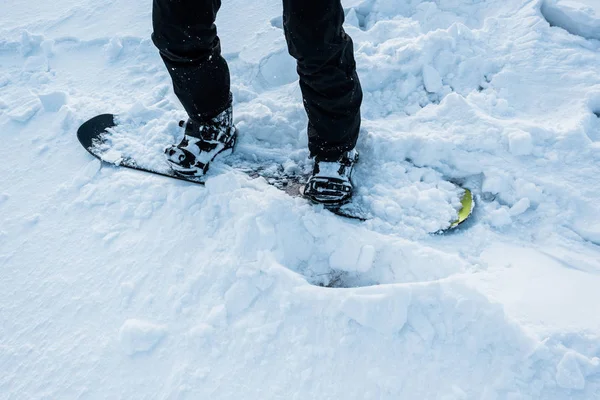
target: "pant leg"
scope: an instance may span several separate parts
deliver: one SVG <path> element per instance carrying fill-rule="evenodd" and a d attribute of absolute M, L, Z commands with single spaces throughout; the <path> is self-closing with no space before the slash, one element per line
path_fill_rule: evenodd
<path fill-rule="evenodd" d="M 224 110 L 230 103 L 230 78 L 228 66 L 221 54 L 220 42 L 214 22 L 221 4 L 221 0 L 153 0 L 153 30 L 152 39 L 158 49 L 172 79 L 175 93 L 190 117 L 199 121 L 212 118 Z"/>
<path fill-rule="evenodd" d="M 328 160 L 338 158 L 341 153 L 355 147 L 360 127 L 360 108 L 362 101 L 362 91 L 356 71 L 352 39 L 343 31 L 344 13 L 340 0 L 283 0 L 284 12 L 284 28 L 289 52 L 297 61 L 300 84 L 309 121 L 308 131 L 309 141 L 309 149 L 312 155 Z"/>

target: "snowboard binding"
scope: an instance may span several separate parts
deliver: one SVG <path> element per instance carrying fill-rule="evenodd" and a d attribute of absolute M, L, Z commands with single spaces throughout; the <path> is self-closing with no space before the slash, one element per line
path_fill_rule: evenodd
<path fill-rule="evenodd" d="M 235 145 L 237 137 L 237 132 L 232 120 L 232 106 L 230 105 L 224 112 L 209 120 L 201 122 L 197 122 L 191 119 L 187 121 L 180 121 L 179 126 L 184 128 L 184 136 L 182 140 L 179 144 L 170 146 L 165 149 L 166 161 L 174 172 L 180 175 L 190 177 L 200 177 L 206 174 L 212 161 L 219 155 L 228 150 L 232 150 Z"/>
<path fill-rule="evenodd" d="M 337 161 L 326 161 L 320 160 L 316 156 L 312 174 L 303 189 L 303 195 L 314 203 L 322 204 L 327 208 L 338 208 L 343 205 L 349 203 L 352 197 L 353 187 L 351 177 L 354 165 L 358 160 L 358 154 L 354 149 L 343 153 Z"/>

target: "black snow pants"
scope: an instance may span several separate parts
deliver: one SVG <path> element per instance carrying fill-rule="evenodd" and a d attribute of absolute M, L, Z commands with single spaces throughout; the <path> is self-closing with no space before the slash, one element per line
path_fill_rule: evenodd
<path fill-rule="evenodd" d="M 343 152 L 355 147 L 359 132 L 362 91 L 356 71 L 352 39 L 343 31 L 344 12 L 340 0 L 283 0 L 283 23 L 289 52 L 297 61 L 297 70 L 308 120 L 309 149 L 312 155 L 327 160 L 336 159 Z M 229 68 L 221 53 L 220 42 L 214 22 L 221 4 L 221 0 L 153 0 L 153 41 L 159 50 L 173 81 L 174 91 L 190 117 L 199 121 L 212 118 L 228 107 L 231 101 Z"/>

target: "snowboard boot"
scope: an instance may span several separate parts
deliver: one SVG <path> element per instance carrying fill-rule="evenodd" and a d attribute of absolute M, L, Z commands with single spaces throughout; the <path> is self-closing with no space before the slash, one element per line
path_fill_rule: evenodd
<path fill-rule="evenodd" d="M 225 151 L 233 148 L 235 144 L 237 136 L 237 132 L 232 120 L 232 106 L 230 105 L 226 110 L 212 119 L 202 122 L 198 122 L 188 118 L 188 122 L 180 121 L 179 126 L 184 128 L 184 137 L 178 145 L 171 145 L 165 149 L 165 153 L 167 161 L 173 171 L 178 174 L 188 177 L 192 176 L 199 177 L 205 175 L 208 170 L 210 164 L 217 156 Z"/>
<path fill-rule="evenodd" d="M 347 203 L 351 200 L 353 188 L 351 180 L 351 176 L 354 164 L 358 161 L 358 154 L 355 149 L 343 153 L 337 161 L 327 161 L 319 160 L 319 156 L 315 157 L 313 172 L 305 186 L 303 191 L 303 195 L 315 203 L 320 203 L 330 208 L 335 208 Z"/>

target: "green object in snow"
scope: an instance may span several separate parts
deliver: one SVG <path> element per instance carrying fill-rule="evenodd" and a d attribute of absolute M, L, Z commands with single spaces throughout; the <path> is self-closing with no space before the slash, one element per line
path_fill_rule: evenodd
<path fill-rule="evenodd" d="M 462 206 L 458 213 L 458 219 L 451 224 L 450 229 L 454 228 L 458 226 L 468 219 L 472 212 L 474 207 L 474 201 L 472 193 L 469 189 L 463 189 L 465 191 L 461 200 L 461 204 Z"/>

